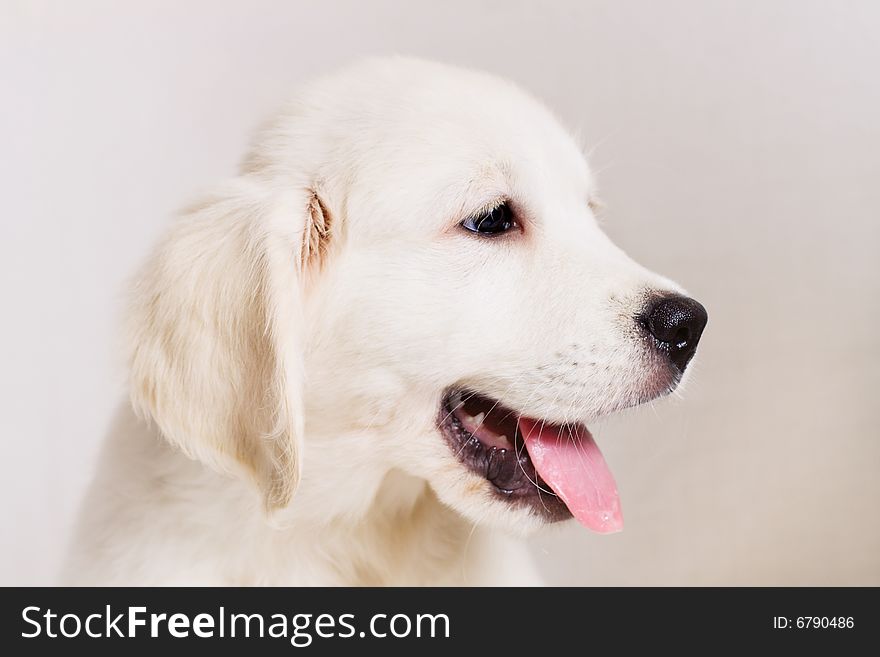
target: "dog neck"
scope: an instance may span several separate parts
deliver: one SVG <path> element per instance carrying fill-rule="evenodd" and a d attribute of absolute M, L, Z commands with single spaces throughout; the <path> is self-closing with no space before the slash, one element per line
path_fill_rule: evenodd
<path fill-rule="evenodd" d="M 425 481 L 392 468 L 377 482 L 368 482 L 366 477 L 348 474 L 348 483 L 335 483 L 336 493 L 328 497 L 326 481 L 320 486 L 306 478 L 282 518 L 271 520 L 279 540 L 296 542 L 298 551 L 305 549 L 300 540 L 306 538 L 310 548 L 328 570 L 326 574 L 334 583 L 371 586 L 461 583 L 465 578 L 468 544 L 474 528 L 453 511 L 441 503 Z M 316 496 L 321 496 L 326 502 L 318 505 Z M 328 507 L 326 500 L 333 500 L 333 507 Z"/>
<path fill-rule="evenodd" d="M 135 417 L 126 403 L 116 417 L 102 455 L 103 464 L 84 507 L 89 522 L 81 525 L 77 553 L 71 556 L 68 581 L 96 583 L 284 585 L 438 585 L 483 582 L 508 546 L 499 547 L 501 537 L 476 528 L 440 502 L 425 481 L 394 469 L 377 470 L 375 462 L 342 468 L 328 452 L 317 452 L 289 506 L 267 517 L 258 489 L 244 479 L 216 472 L 201 462 L 189 458 L 162 438 L 156 426 Z M 93 531 L 95 526 L 125 528 L 115 532 Z M 116 564 L 116 570 L 107 570 L 106 563 Z M 187 531 L 196 522 L 199 532 Z"/>

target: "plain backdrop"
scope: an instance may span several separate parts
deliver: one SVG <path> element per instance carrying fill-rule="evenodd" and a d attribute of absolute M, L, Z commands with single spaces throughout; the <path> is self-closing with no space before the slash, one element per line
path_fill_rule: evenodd
<path fill-rule="evenodd" d="M 606 230 L 636 260 L 680 282 L 709 309 L 710 319 L 689 385 L 680 397 L 627 413 L 594 428 L 621 490 L 628 528 L 620 535 L 596 536 L 574 525 L 553 529 L 531 541 L 547 580 L 555 584 L 753 584 L 880 585 L 880 350 L 877 337 L 880 314 L 880 4 L 873 2 L 647 0 L 641 1 L 274 1 L 5 2 L 0 10 L 0 212 L 0 309 L 0 437 L 2 441 L 0 584 L 53 583 L 69 531 L 113 409 L 122 397 L 123 372 L 113 346 L 123 285 L 180 206 L 234 171 L 253 127 L 305 79 L 366 54 L 413 54 L 491 71 L 513 79 L 546 101 L 588 144 L 606 205 Z"/>

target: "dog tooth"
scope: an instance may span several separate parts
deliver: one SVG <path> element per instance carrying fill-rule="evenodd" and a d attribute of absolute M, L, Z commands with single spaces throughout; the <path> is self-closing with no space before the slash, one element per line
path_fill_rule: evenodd
<path fill-rule="evenodd" d="M 475 422 L 477 424 L 482 424 L 485 418 L 485 412 L 481 412 L 477 415 L 472 417 L 471 420 Z"/>

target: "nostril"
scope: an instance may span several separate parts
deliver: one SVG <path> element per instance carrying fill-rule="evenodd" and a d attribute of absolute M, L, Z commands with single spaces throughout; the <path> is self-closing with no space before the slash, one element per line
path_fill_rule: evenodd
<path fill-rule="evenodd" d="M 694 353 L 707 320 L 707 314 L 704 307 L 696 301 L 687 297 L 676 295 L 663 297 L 650 303 L 645 311 L 640 317 L 639 321 L 654 338 L 656 346 L 667 355 L 670 360 L 680 371 L 684 370 Z"/>
<path fill-rule="evenodd" d="M 682 349 L 686 347 L 689 341 L 690 333 L 689 329 L 685 327 L 678 329 L 674 337 L 673 344 L 676 348 Z"/>

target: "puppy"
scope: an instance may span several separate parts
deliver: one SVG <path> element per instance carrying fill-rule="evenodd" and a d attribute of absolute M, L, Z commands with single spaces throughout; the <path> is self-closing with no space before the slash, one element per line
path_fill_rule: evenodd
<path fill-rule="evenodd" d="M 126 585 L 475 585 L 540 583 L 519 536 L 571 517 L 600 534 L 621 529 L 622 519 L 616 484 L 587 427 L 595 419 L 668 393 L 680 382 L 707 320 L 705 310 L 673 283 L 635 264 L 600 231 L 594 218 L 595 184 L 580 149 L 544 106 L 511 84 L 485 74 L 411 59 L 371 59 L 307 86 L 256 138 L 237 175 L 195 204 L 174 224 L 135 282 L 127 324 L 131 404 L 123 406 L 112 428 L 76 536 L 66 576 L 67 583 Z"/>

